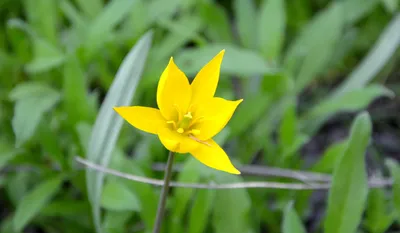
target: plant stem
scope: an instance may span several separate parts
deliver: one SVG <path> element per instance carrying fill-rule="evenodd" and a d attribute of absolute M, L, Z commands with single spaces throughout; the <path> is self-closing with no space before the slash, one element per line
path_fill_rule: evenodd
<path fill-rule="evenodd" d="M 155 223 L 154 224 L 153 233 L 158 233 L 160 232 L 163 216 L 166 202 L 169 190 L 169 184 L 171 179 L 172 173 L 172 166 L 174 158 L 174 153 L 170 151 L 169 153 L 168 160 L 167 164 L 165 168 L 164 180 L 164 184 L 161 193 L 159 201 L 158 206 Z"/>

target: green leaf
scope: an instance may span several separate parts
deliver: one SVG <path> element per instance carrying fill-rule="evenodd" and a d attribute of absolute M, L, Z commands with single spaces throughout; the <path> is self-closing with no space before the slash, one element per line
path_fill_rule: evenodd
<path fill-rule="evenodd" d="M 286 110 L 283 116 L 280 127 L 279 128 L 279 138 L 280 143 L 284 148 L 289 147 L 294 143 L 298 132 L 297 123 L 296 105 L 295 103 L 291 103 Z"/>
<path fill-rule="evenodd" d="M 366 211 L 366 215 L 365 224 L 370 233 L 384 233 L 390 226 L 394 220 L 391 210 L 387 204 L 387 201 L 385 195 L 385 191 L 381 189 L 372 189 L 369 193 L 368 198 L 368 202 Z"/>
<path fill-rule="evenodd" d="M 17 150 L 16 150 L 9 145 L 0 141 L 0 172 L 2 168 L 7 165 L 7 162 L 14 158 L 17 154 Z"/>
<path fill-rule="evenodd" d="M 194 200 L 193 206 L 190 211 L 189 216 L 189 220 L 188 233 L 203 233 L 206 228 L 208 224 L 209 218 L 214 202 L 216 191 L 211 189 L 209 190 L 204 189 L 196 191 L 198 192 Z"/>
<path fill-rule="evenodd" d="M 268 96 L 261 92 L 255 92 L 250 95 L 246 97 L 244 102 L 240 104 L 240 106 L 235 113 L 232 118 L 229 124 L 231 131 L 232 136 L 240 134 L 253 124 L 263 115 L 267 108 L 271 103 L 271 101 Z"/>
<path fill-rule="evenodd" d="M 249 221 L 248 217 L 250 216 L 251 199 L 246 189 L 235 189 L 233 190 L 216 190 L 216 196 L 214 202 L 212 218 L 212 223 L 215 233 L 239 233 L 248 232 L 250 229 Z M 227 183 L 242 182 L 241 177 L 232 175 L 226 174 L 217 173 L 217 178 L 218 183 Z"/>
<path fill-rule="evenodd" d="M 249 48 L 255 48 L 257 44 L 256 45 L 257 33 L 256 35 L 257 29 L 256 25 L 257 19 L 257 13 L 255 4 L 253 0 L 235 0 L 233 3 L 234 11 L 236 19 L 239 38 L 244 47 Z"/>
<path fill-rule="evenodd" d="M 19 85 L 12 90 L 9 97 L 11 100 L 16 101 L 14 109 L 14 115 L 12 120 L 12 124 L 13 128 L 16 138 L 16 145 L 19 146 L 23 143 L 30 139 L 33 135 L 44 114 L 54 107 L 55 104 L 59 101 L 60 97 L 59 93 L 55 90 L 44 84 L 32 82 L 26 82 Z"/>
<path fill-rule="evenodd" d="M 311 34 L 314 38 L 306 51 L 305 56 L 295 80 L 296 82 L 295 88 L 297 92 L 301 92 L 306 87 L 321 73 L 325 71 L 325 69 L 330 62 L 341 37 L 344 24 L 343 17 L 342 19 L 343 9 L 339 3 L 335 3 L 321 14 L 319 20 L 319 24 Z M 329 27 L 329 31 L 325 29 Z"/>
<path fill-rule="evenodd" d="M 282 225 L 282 232 L 285 233 L 306 233 L 306 231 L 300 218 L 293 207 L 293 203 L 291 202 L 285 207 L 283 220 Z"/>
<path fill-rule="evenodd" d="M 72 24 L 76 29 L 80 29 L 85 27 L 86 25 L 85 19 L 84 18 L 71 2 L 67 0 L 62 0 L 60 3 L 60 9 L 64 14 L 66 17 Z M 88 1 L 82 0 L 85 2 L 90 2 Z"/>
<path fill-rule="evenodd" d="M 299 69 L 296 79 L 296 90 L 300 91 L 310 83 L 319 73 L 323 71 L 326 65 L 328 64 L 342 33 L 342 29 L 344 24 L 342 15 L 343 11 L 342 5 L 338 2 L 334 2 L 326 9 L 317 14 L 304 28 L 301 33 L 289 47 L 285 56 L 284 66 L 293 76 L 296 72 L 295 71 Z"/>
<path fill-rule="evenodd" d="M 127 17 L 136 1 L 132 0 L 112 0 L 105 6 L 100 14 L 99 13 L 89 27 L 87 37 L 85 40 L 85 44 L 84 46 L 87 52 L 87 56 L 90 57 L 94 55 L 97 50 L 101 49 L 104 43 L 111 38 L 110 36 L 115 27 L 123 20 Z"/>
<path fill-rule="evenodd" d="M 125 232 L 126 230 L 126 225 L 131 218 L 134 213 L 129 211 L 122 211 L 124 212 L 118 211 L 107 211 L 104 222 L 103 226 L 106 230 L 106 232 L 112 233 L 116 233 Z"/>
<path fill-rule="evenodd" d="M 50 203 L 42 209 L 40 213 L 45 216 L 47 217 L 51 216 L 52 217 L 74 217 L 78 215 L 86 215 L 90 214 L 90 207 L 89 203 L 85 200 L 86 201 L 70 200 L 67 199 L 63 200 L 58 200 Z"/>
<path fill-rule="evenodd" d="M 76 125 L 76 131 L 79 139 L 80 145 L 85 153 L 86 154 L 88 150 L 88 147 L 91 135 L 92 129 L 91 125 L 88 124 L 83 122 L 81 122 Z"/>
<path fill-rule="evenodd" d="M 57 39 L 57 29 L 59 21 L 58 13 L 57 8 L 58 1 L 54 0 L 42 0 L 32 1 L 26 0 L 28 1 L 24 1 L 24 4 L 29 23 L 35 30 L 37 32 L 47 40 L 53 42 L 51 43 L 56 43 Z"/>
<path fill-rule="evenodd" d="M 283 116 L 279 129 L 279 135 L 280 149 L 282 154 L 281 159 L 285 164 L 284 160 L 295 154 L 303 145 L 309 141 L 309 137 L 301 133 L 298 128 L 297 117 L 297 110 L 295 100 L 292 100 L 288 105 L 286 110 Z"/>
<path fill-rule="evenodd" d="M 278 99 L 285 95 L 287 95 L 287 93 L 292 93 L 294 89 L 294 82 L 292 78 L 291 78 L 286 74 L 282 72 L 278 72 L 278 73 L 271 75 L 264 75 L 263 79 L 262 80 L 262 89 L 270 96 L 274 99 Z"/>
<path fill-rule="evenodd" d="M 285 4 L 285 0 L 264 0 L 262 5 L 260 11 L 258 22 L 258 47 L 263 55 L 268 61 L 272 60 L 276 61 L 279 57 L 284 43 L 285 35 L 286 19 Z"/>
<path fill-rule="evenodd" d="M 111 157 L 112 152 L 114 148 L 121 128 L 124 120 L 116 114 L 112 108 L 116 106 L 125 106 L 130 104 L 141 76 L 146 59 L 152 40 L 152 32 L 148 32 L 140 39 L 125 58 L 117 73 L 115 78 L 104 100 L 94 125 L 90 139 L 87 153 L 87 157 L 89 161 L 102 165 L 107 167 Z M 92 206 L 93 215 L 97 233 L 102 232 L 101 226 L 100 209 L 100 200 L 103 184 L 104 174 L 88 170 L 86 173 L 88 196 Z"/>
<path fill-rule="evenodd" d="M 249 50 L 240 48 L 230 44 L 213 44 L 211 45 L 207 45 L 200 48 L 186 49 L 184 50 L 176 56 L 176 62 L 188 76 L 195 76 L 200 69 L 211 59 L 223 49 L 226 50 L 221 67 L 221 73 L 224 74 L 248 76 L 271 73 L 274 73 L 276 70 L 266 65 L 262 57 L 261 57 L 254 52 Z"/>
<path fill-rule="evenodd" d="M 329 233 L 354 233 L 360 223 L 368 193 L 368 184 L 365 163 L 365 152 L 371 137 L 372 123 L 368 113 L 364 112 L 357 116 L 352 125 L 350 135 L 349 142 L 343 156 L 337 165 L 334 170 L 332 182 L 329 192 L 327 213 L 324 225 L 324 232 Z"/>
<path fill-rule="evenodd" d="M 380 36 L 378 40 L 368 54 L 363 60 L 350 74 L 340 86 L 336 88 L 331 97 L 336 97 L 341 96 L 348 92 L 362 88 L 369 83 L 388 62 L 397 49 L 400 44 L 400 12 L 392 20 Z"/>
<path fill-rule="evenodd" d="M 121 211 L 127 210 L 132 211 L 141 211 L 141 205 L 136 195 L 121 183 L 116 180 L 109 180 L 104 187 L 102 195 L 101 202 L 102 207 L 108 209 L 108 210 Z"/>
<path fill-rule="evenodd" d="M 30 192 L 25 196 L 23 198 L 17 207 L 16 212 L 14 216 L 13 222 L 13 226 L 16 231 L 21 231 L 40 211 L 51 199 L 58 191 L 63 180 L 65 176 L 59 175 L 46 180 L 38 185 Z"/>
<path fill-rule="evenodd" d="M 141 35 L 150 27 L 153 22 L 150 21 L 148 11 L 149 13 L 149 1 L 138 0 L 135 4 L 128 17 L 122 24 L 120 30 L 117 30 L 122 33 L 122 38 L 126 38 L 129 39 L 133 38 L 137 38 Z"/>
<path fill-rule="evenodd" d="M 18 205 L 29 190 L 28 190 L 30 186 L 29 185 L 30 179 L 33 176 L 29 173 L 19 172 L 12 176 L 7 179 L 6 187 L 7 195 L 9 199 L 14 206 Z"/>
<path fill-rule="evenodd" d="M 381 0 L 349 0 L 343 2 L 344 4 L 344 8 L 345 12 L 344 16 L 346 21 L 349 25 L 351 25 L 355 23 L 362 18 L 369 15 L 369 13 L 377 7 L 380 1 Z"/>
<path fill-rule="evenodd" d="M 180 0 L 172 0 L 168 1 L 160 0 L 154 0 L 150 2 L 149 1 L 148 9 L 151 9 L 148 14 L 149 16 L 149 21 L 152 22 L 166 20 L 171 18 L 176 14 L 178 10 L 180 10 L 184 1 Z"/>
<path fill-rule="evenodd" d="M 330 117 L 334 114 L 341 112 L 352 112 L 360 110 L 365 108 L 375 99 L 382 96 L 393 97 L 393 92 L 384 87 L 380 85 L 374 84 L 369 86 L 362 89 L 357 89 L 339 96 L 329 97 L 318 104 L 308 111 L 305 116 L 303 116 L 301 120 L 304 127 L 306 126 L 308 127 L 307 131 L 314 131 L 324 122 Z"/>
<path fill-rule="evenodd" d="M 76 56 L 72 55 L 68 57 L 64 68 L 63 87 L 63 100 L 66 112 L 68 115 L 68 119 L 71 125 L 75 125 L 80 121 L 86 121 L 90 120 L 90 116 L 89 105 L 87 95 L 87 83 L 86 78 L 82 70 L 78 60 Z"/>
<path fill-rule="evenodd" d="M 338 142 L 329 146 L 328 148 L 324 153 L 321 159 L 313 166 L 311 170 L 315 172 L 325 173 L 329 173 L 330 174 L 340 161 L 344 153 L 347 148 L 348 140 L 345 140 Z"/>
<path fill-rule="evenodd" d="M 322 117 L 326 118 L 338 112 L 347 111 L 356 111 L 364 108 L 375 99 L 382 96 L 393 97 L 394 93 L 390 90 L 380 85 L 373 84 L 367 87 L 349 92 L 336 98 L 329 98 L 321 103 L 317 105 L 307 113 L 306 118 L 310 119 L 314 119 Z"/>
<path fill-rule="evenodd" d="M 129 180 L 121 179 L 120 181 L 133 192 L 134 192 L 138 198 L 141 205 L 143 207 L 139 213 L 141 219 L 142 219 L 146 229 L 150 229 L 153 227 L 155 219 L 154 217 L 156 214 L 159 195 L 157 195 L 153 187 L 143 183 L 137 182 L 133 182 Z M 144 172 L 142 168 L 138 166 L 138 162 L 127 158 L 127 157 L 120 149 L 116 148 L 112 158 L 112 162 L 110 165 L 113 169 L 130 174 L 141 176 L 150 176 L 151 174 Z M 139 154 L 139 150 L 135 150 L 135 153 Z"/>
<path fill-rule="evenodd" d="M 228 16 L 225 8 L 221 7 L 217 4 L 213 3 L 205 3 L 200 5 L 200 14 L 203 20 L 205 25 L 208 25 L 205 29 L 205 33 L 207 34 L 210 39 L 216 42 L 221 42 L 228 43 L 233 41 L 233 37 L 232 33 L 230 29 L 230 24 Z"/>
<path fill-rule="evenodd" d="M 84 13 L 86 17 L 91 18 L 93 18 L 98 15 L 101 11 L 103 7 L 103 1 L 101 0 L 75 0 L 75 1 L 80 8 Z"/>
<path fill-rule="evenodd" d="M 182 17 L 175 21 L 165 20 L 159 23 L 160 24 L 167 29 L 170 33 L 166 36 L 163 39 L 158 45 L 154 47 L 154 53 L 155 53 L 154 57 L 157 58 L 157 62 L 168 60 L 170 56 L 196 36 L 200 30 L 202 26 L 202 21 L 199 17 L 195 16 L 186 16 Z"/>
<path fill-rule="evenodd" d="M 397 222 L 400 223 L 400 168 L 398 164 L 395 160 L 390 159 L 386 161 L 387 166 L 390 168 L 391 177 L 393 178 L 393 182 L 392 195 L 393 204 L 396 214 Z"/>
<path fill-rule="evenodd" d="M 63 63 L 65 58 L 63 52 L 49 42 L 41 38 L 35 36 L 32 38 L 33 42 L 33 52 L 34 56 L 33 60 L 28 63 L 25 67 L 26 71 L 31 74 L 35 74 L 45 72 L 50 70 L 59 66 Z"/>
<path fill-rule="evenodd" d="M 397 0 L 383 0 L 383 2 L 382 2 L 385 7 L 387 11 L 393 14 L 394 13 L 396 13 L 396 11 L 399 7 L 399 1 Z"/>

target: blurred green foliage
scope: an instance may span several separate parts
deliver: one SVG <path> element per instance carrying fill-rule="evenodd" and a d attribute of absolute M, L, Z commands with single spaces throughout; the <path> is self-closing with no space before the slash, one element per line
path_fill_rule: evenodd
<path fill-rule="evenodd" d="M 0 212 L 0 233 L 37 232 L 107 232 L 112 233 L 135 232 L 151 232 L 160 190 L 149 185 L 86 171 L 73 160 L 77 155 L 119 171 L 148 177 L 161 178 L 163 174 L 152 168 L 153 162 L 166 162 L 166 151 L 156 137 L 135 130 L 115 115 L 111 107 L 117 105 L 155 106 L 157 81 L 170 56 L 174 56 L 176 62 L 190 78 L 221 49 L 226 49 L 217 95 L 228 99 L 245 98 L 232 120 L 216 139 L 224 147 L 236 166 L 253 164 L 333 174 L 332 187 L 328 192 L 323 192 L 323 212 L 315 212 L 315 192 L 268 189 L 202 190 L 174 188 L 167 204 L 168 213 L 162 229 L 169 233 L 199 233 L 204 232 L 227 233 L 277 232 L 292 233 L 315 232 L 340 233 L 367 232 L 373 233 L 394 232 L 400 228 L 400 169 L 395 160 L 387 160 L 386 165 L 374 170 L 373 175 L 393 177 L 393 187 L 389 189 L 372 189 L 368 187 L 368 167 L 365 163 L 366 151 L 374 150 L 374 136 L 376 119 L 365 111 L 375 100 L 398 101 L 399 80 L 389 78 L 399 72 L 400 18 L 398 0 L 303 0 L 295 1 L 273 0 L 107 0 L 0 0 Z M 288 181 L 282 178 L 235 176 L 212 170 L 186 155 L 179 155 L 177 159 L 182 168 L 173 179 L 182 182 L 225 183 L 252 180 Z M 302 150 L 306 145 L 318 143 L 315 139 L 328 121 L 348 112 L 351 119 L 344 120 L 345 135 L 333 143 L 319 145 L 323 150 L 312 156 Z M 384 162 L 386 154 L 380 153 L 379 160 Z M 399 135 L 399 123 L 394 130 Z"/>

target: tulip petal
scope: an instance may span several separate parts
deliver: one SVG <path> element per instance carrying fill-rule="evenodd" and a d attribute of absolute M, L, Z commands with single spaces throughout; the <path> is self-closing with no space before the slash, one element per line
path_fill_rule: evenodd
<path fill-rule="evenodd" d="M 192 105 L 195 105 L 206 99 L 212 98 L 214 95 L 218 84 L 220 73 L 220 68 L 225 51 L 226 50 L 222 50 L 209 62 L 200 70 L 194 79 L 191 85 L 193 93 L 192 96 Z"/>
<path fill-rule="evenodd" d="M 154 134 L 157 134 L 158 129 L 161 127 L 165 127 L 166 121 L 162 116 L 159 110 L 154 108 L 137 106 L 130 106 L 128 107 L 114 107 L 114 110 L 131 125 L 143 131 Z"/>
<path fill-rule="evenodd" d="M 206 102 L 203 102 L 195 112 L 195 118 L 200 117 L 204 117 L 200 122 L 195 124 L 193 127 L 200 130 L 200 134 L 195 136 L 201 140 L 207 140 L 213 137 L 218 133 L 224 128 L 231 118 L 238 105 L 243 101 L 243 99 L 232 101 L 227 100 L 217 97 L 215 97 L 210 100 Z"/>
<path fill-rule="evenodd" d="M 162 144 L 169 150 L 173 152 L 182 153 L 187 153 L 197 148 L 200 144 L 200 143 L 190 138 L 186 135 L 181 134 L 175 131 L 170 129 L 170 128 L 165 127 L 161 129 L 160 129 L 158 133 L 159 138 Z"/>
<path fill-rule="evenodd" d="M 157 93 L 157 103 L 160 110 L 165 119 L 170 120 L 177 121 L 179 115 L 178 110 L 181 116 L 186 113 L 189 106 L 190 100 L 191 102 L 192 91 L 188 80 L 184 73 L 178 68 L 171 57 L 169 63 L 163 72 L 161 76 L 158 84 Z"/>
<path fill-rule="evenodd" d="M 205 142 L 208 144 L 200 144 L 195 150 L 191 151 L 191 154 L 198 160 L 202 163 L 212 168 L 230 173 L 235 174 L 240 174 L 240 171 L 235 168 L 231 162 L 229 158 L 225 152 L 214 140 L 211 139 Z"/>

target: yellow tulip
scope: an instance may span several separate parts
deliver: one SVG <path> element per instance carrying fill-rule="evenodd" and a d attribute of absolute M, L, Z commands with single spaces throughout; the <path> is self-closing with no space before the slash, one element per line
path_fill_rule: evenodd
<path fill-rule="evenodd" d="M 209 62 L 199 71 L 191 84 L 186 76 L 177 66 L 174 62 L 172 56 L 159 81 L 157 91 L 157 103 L 159 109 L 139 106 L 115 107 L 115 111 L 128 122 L 136 128 L 149 133 L 157 134 L 161 142 L 168 150 L 178 153 L 189 153 L 202 163 L 212 168 L 234 174 L 241 174 L 232 164 L 229 158 L 225 152 L 212 138 L 224 128 L 232 116 L 237 107 L 243 100 L 231 101 L 214 96 L 219 79 L 220 72 L 220 68 L 225 50 L 222 50 Z"/>

